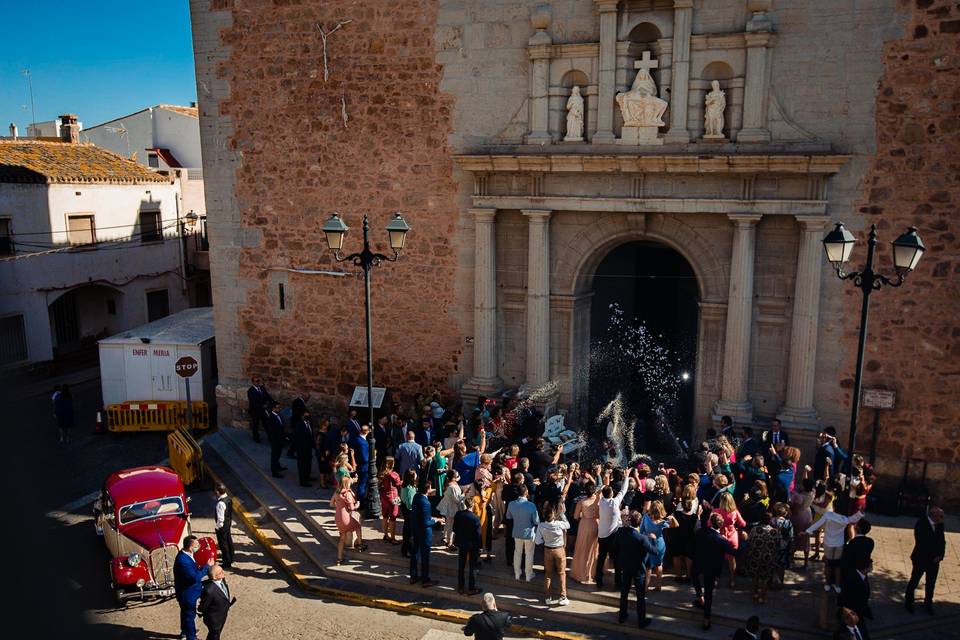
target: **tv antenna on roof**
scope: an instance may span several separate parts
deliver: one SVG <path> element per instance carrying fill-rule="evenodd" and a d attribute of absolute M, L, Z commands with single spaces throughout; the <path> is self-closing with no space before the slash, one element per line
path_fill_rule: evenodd
<path fill-rule="evenodd" d="M 29 68 L 22 69 L 22 74 L 27 78 L 28 82 L 30 99 L 31 109 L 31 115 L 32 119 L 31 126 L 35 128 L 36 122 L 34 97 L 32 85 L 32 77 Z"/>

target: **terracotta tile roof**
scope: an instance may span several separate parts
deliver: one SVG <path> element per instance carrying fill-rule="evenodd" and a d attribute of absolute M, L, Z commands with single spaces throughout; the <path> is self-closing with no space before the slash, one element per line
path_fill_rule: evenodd
<path fill-rule="evenodd" d="M 0 141 L 0 183 L 165 183 L 170 181 L 168 177 L 153 171 L 133 161 L 91 144 L 18 140 L 14 141 Z"/>
<path fill-rule="evenodd" d="M 160 104 L 154 108 L 168 110 L 188 116 L 198 118 L 198 107 L 193 107 L 165 104 Z"/>

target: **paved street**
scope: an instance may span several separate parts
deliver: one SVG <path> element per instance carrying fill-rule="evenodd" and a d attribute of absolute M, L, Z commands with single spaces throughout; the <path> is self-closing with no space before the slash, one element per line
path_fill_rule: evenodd
<path fill-rule="evenodd" d="M 178 615 L 175 601 L 132 603 L 125 609 L 116 609 L 108 584 L 106 548 L 94 532 L 89 501 L 82 499 L 96 490 L 106 475 L 115 469 L 158 462 L 166 457 L 165 433 L 93 435 L 94 412 L 99 394 L 99 381 L 88 371 L 68 376 L 74 390 L 78 424 L 72 445 L 59 447 L 45 388 L 52 385 L 7 386 L 0 399 L 7 414 L 19 417 L 7 423 L 10 440 L 4 449 L 8 486 L 17 488 L 8 495 L 8 516 L 16 514 L 15 527 L 4 527 L 12 559 L 4 568 L 7 576 L 17 576 L 12 597 L 6 602 L 12 610 L 30 613 L 13 617 L 9 637 L 54 638 L 142 639 L 178 637 Z M 243 638 L 263 637 L 292 638 L 385 638 L 409 640 L 419 639 L 431 629 L 463 635 L 458 626 L 421 618 L 323 601 L 291 587 L 257 546 L 241 534 L 237 535 L 238 561 L 229 581 L 239 603 L 232 613 L 224 637 Z M 193 526 L 202 534 L 212 534 L 212 495 L 192 494 Z"/>

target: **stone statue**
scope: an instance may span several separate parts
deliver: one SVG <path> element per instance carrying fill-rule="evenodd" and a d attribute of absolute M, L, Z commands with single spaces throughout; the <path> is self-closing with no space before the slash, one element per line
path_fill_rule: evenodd
<path fill-rule="evenodd" d="M 668 106 L 667 102 L 657 97 L 657 88 L 647 69 L 640 68 L 630 90 L 617 94 L 616 100 L 621 110 L 624 121 L 624 126 L 633 127 L 656 127 L 665 126 L 662 117 Z"/>
<path fill-rule="evenodd" d="M 566 133 L 564 141 L 569 142 L 578 142 L 583 141 L 584 107 L 584 101 L 580 93 L 580 88 L 573 85 L 571 94 L 566 104 L 567 115 L 566 118 Z"/>
<path fill-rule="evenodd" d="M 724 116 L 724 111 L 726 107 L 725 91 L 721 90 L 717 80 L 713 80 L 711 84 L 712 90 L 706 95 L 705 102 L 705 138 L 723 138 Z"/>

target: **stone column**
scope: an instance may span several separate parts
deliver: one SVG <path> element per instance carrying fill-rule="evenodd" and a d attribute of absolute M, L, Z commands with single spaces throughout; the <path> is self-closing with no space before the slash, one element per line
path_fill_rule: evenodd
<path fill-rule="evenodd" d="M 747 55 L 743 115 L 743 129 L 738 133 L 737 142 L 756 143 L 770 142 L 771 137 L 767 124 L 767 115 L 769 75 L 768 49 L 773 37 L 771 33 L 746 33 Z"/>
<path fill-rule="evenodd" d="M 539 387 L 550 380 L 550 285 L 549 222 L 552 211 L 544 210 L 522 210 L 523 215 L 528 218 L 528 260 L 526 338 L 526 386 L 531 389 Z"/>
<path fill-rule="evenodd" d="M 615 75 L 616 69 L 617 11 L 619 0 L 594 0 L 600 15 L 599 72 L 599 82 L 597 106 L 597 128 L 592 140 L 595 144 L 612 144 L 616 141 L 613 130 L 616 83 Z"/>
<path fill-rule="evenodd" d="M 830 217 L 818 216 L 796 216 L 800 226 L 800 244 L 797 263 L 792 321 L 788 376 L 785 405 L 777 415 L 783 422 L 810 426 L 817 425 L 818 417 L 813 403 L 816 368 L 817 342 L 822 271 L 821 244 L 823 231 Z"/>
<path fill-rule="evenodd" d="M 730 415 L 736 420 L 747 421 L 752 418 L 752 407 L 748 397 L 748 378 L 750 358 L 753 285 L 756 225 L 762 216 L 757 214 L 728 214 L 734 226 L 733 247 L 729 281 L 729 296 L 727 308 L 721 398 L 714 409 L 717 416 Z"/>
<path fill-rule="evenodd" d="M 538 31 L 532 39 L 528 51 L 531 62 L 531 84 L 530 121 L 530 132 L 526 137 L 527 144 L 538 144 L 543 145 L 551 143 L 548 120 L 549 106 L 549 95 L 550 38 L 545 31 Z M 533 43 L 542 39 L 546 38 L 546 42 Z"/>
<path fill-rule="evenodd" d="M 665 143 L 687 143 L 690 138 L 687 126 L 688 89 L 690 65 L 690 43 L 692 31 L 693 0 L 675 0 L 673 40 L 670 109 L 670 127 L 664 137 Z"/>
<path fill-rule="evenodd" d="M 473 396 L 488 395 L 502 388 L 503 384 L 498 375 L 497 339 L 496 264 L 496 229 L 495 225 L 496 209 L 476 208 L 469 210 L 475 220 L 474 318 L 474 348 L 473 375 L 463 388 L 466 394 Z"/>

